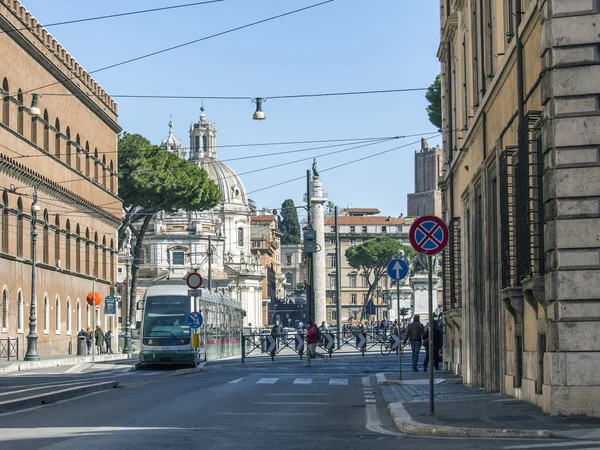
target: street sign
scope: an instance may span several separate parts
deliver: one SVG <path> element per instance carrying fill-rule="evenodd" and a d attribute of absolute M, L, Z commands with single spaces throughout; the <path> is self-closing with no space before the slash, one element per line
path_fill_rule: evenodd
<path fill-rule="evenodd" d="M 295 337 L 295 350 L 299 353 L 303 351 L 304 347 L 304 338 L 301 334 L 297 334 Z"/>
<path fill-rule="evenodd" d="M 387 272 L 390 278 L 394 280 L 402 280 L 407 276 L 408 272 L 408 266 L 404 260 L 398 259 L 392 259 L 389 263 L 387 267 Z"/>
<path fill-rule="evenodd" d="M 192 289 L 188 290 L 188 296 L 193 297 L 201 297 L 202 295 L 202 290 L 200 289 Z"/>
<path fill-rule="evenodd" d="M 102 301 L 102 297 L 99 292 L 95 291 L 87 294 L 86 299 L 87 303 L 91 306 L 92 306 L 96 307 L 100 305 Z"/>
<path fill-rule="evenodd" d="M 191 328 L 195 329 L 200 328 L 203 322 L 203 316 L 198 312 L 193 312 L 188 315 L 188 323 Z"/>
<path fill-rule="evenodd" d="M 191 289 L 195 290 L 201 287 L 203 280 L 202 276 L 197 272 L 191 272 L 187 275 L 186 280 L 187 286 Z"/>
<path fill-rule="evenodd" d="M 447 246 L 449 235 L 447 227 L 443 220 L 436 216 L 424 216 L 417 219 L 411 226 L 409 233 L 410 242 L 414 249 L 419 253 L 427 255 L 434 255 L 440 253 Z"/>
<path fill-rule="evenodd" d="M 396 350 L 398 348 L 399 344 L 399 337 L 395 334 L 392 333 L 390 336 L 392 341 L 392 347 L 391 345 L 392 350 Z"/>
<path fill-rule="evenodd" d="M 272 336 L 267 336 L 268 347 L 267 348 L 267 353 L 271 353 L 275 351 L 276 343 L 275 338 Z"/>
<path fill-rule="evenodd" d="M 368 315 L 375 315 L 376 313 L 375 305 L 374 304 L 372 300 L 370 300 L 367 304 L 365 308 L 365 313 Z"/>
<path fill-rule="evenodd" d="M 324 334 L 325 340 L 325 349 L 329 352 L 334 346 L 334 338 L 333 334 L 329 333 L 325 333 L 327 334 Z"/>
<path fill-rule="evenodd" d="M 117 307 L 116 298 L 113 296 L 106 296 L 104 300 L 104 314 L 107 315 L 111 316 L 116 315 L 116 311 Z"/>

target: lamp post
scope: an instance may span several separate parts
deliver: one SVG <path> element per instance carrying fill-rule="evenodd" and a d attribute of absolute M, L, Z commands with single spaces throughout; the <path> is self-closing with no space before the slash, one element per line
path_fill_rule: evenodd
<path fill-rule="evenodd" d="M 130 283 L 129 279 L 131 260 L 131 256 L 130 252 L 131 246 L 129 242 L 131 238 L 131 233 L 128 228 L 127 238 L 127 242 L 125 246 L 125 250 L 126 254 L 125 258 L 126 266 L 126 275 L 125 298 L 125 302 L 127 310 L 126 321 L 126 329 L 124 337 L 124 344 L 123 353 L 131 355 L 132 351 L 132 347 L 131 343 L 132 339 L 132 330 L 131 323 L 132 307 L 131 294 L 129 288 Z"/>
<path fill-rule="evenodd" d="M 37 202 L 37 186 L 34 186 L 33 201 L 31 208 L 32 220 L 31 236 L 32 254 L 31 298 L 30 299 L 29 333 L 27 336 L 27 349 L 24 360 L 31 361 L 39 360 L 39 355 L 37 349 L 37 341 L 38 337 L 36 331 L 37 324 L 36 307 L 36 251 L 37 233 L 36 229 L 37 221 L 37 212 L 41 210 Z"/>

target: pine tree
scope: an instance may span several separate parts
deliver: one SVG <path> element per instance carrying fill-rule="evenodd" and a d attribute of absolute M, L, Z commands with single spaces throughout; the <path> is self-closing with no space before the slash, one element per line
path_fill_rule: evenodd
<path fill-rule="evenodd" d="M 292 199 L 288 199 L 283 202 L 281 210 L 281 215 L 280 230 L 283 235 L 281 239 L 282 246 L 283 245 L 301 244 L 301 233 L 297 210 Z"/>

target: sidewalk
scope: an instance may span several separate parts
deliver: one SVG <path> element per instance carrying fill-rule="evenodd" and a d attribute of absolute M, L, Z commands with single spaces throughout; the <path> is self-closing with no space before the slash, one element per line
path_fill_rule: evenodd
<path fill-rule="evenodd" d="M 460 377 L 446 372 L 435 372 L 435 415 L 429 415 L 429 380 L 427 372 L 402 372 L 404 380 L 398 380 L 398 373 L 377 373 L 377 380 L 395 424 L 400 431 L 410 434 L 425 436 L 504 438 L 556 438 L 589 439 L 600 438 L 600 418 L 579 416 L 562 417 L 543 414 L 540 408 L 515 398 L 462 385 Z"/>
<path fill-rule="evenodd" d="M 6 373 L 23 371 L 54 367 L 69 366 L 84 363 L 92 363 L 92 356 L 75 356 L 65 355 L 63 356 L 58 356 L 40 357 L 40 360 L 36 361 L 10 360 L 12 361 L 0 360 L 0 373 Z M 112 361 L 119 360 L 128 359 L 128 354 L 115 353 L 113 354 L 107 354 L 95 355 L 94 360 L 96 362 Z"/>

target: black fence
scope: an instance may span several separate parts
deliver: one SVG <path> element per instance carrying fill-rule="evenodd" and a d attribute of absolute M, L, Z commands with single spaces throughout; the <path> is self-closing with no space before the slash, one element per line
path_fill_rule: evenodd
<path fill-rule="evenodd" d="M 7 338 L 0 340 L 0 358 L 7 358 L 8 362 L 12 359 L 19 360 L 19 338 Z"/>

